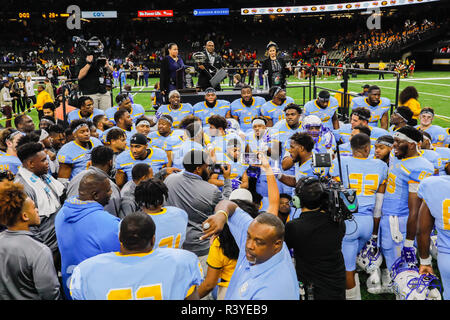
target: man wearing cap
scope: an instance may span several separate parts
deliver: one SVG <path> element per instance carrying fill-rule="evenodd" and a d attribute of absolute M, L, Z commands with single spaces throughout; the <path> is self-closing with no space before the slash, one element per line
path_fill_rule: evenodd
<path fill-rule="evenodd" d="M 362 86 L 363 91 L 359 93 L 358 92 L 358 96 L 360 96 L 367 97 L 368 95 L 368 90 L 370 86 L 371 85 L 366 84 Z"/>
<path fill-rule="evenodd" d="M 307 102 L 304 107 L 304 116 L 312 115 L 316 115 L 321 119 L 323 126 L 328 128 L 331 130 L 335 129 L 339 129 L 339 123 L 336 111 L 339 105 L 338 99 L 331 97 L 329 92 L 325 90 L 320 91 L 317 99 Z"/>
<path fill-rule="evenodd" d="M 352 101 L 351 106 L 352 109 L 359 107 L 364 107 L 369 109 L 371 113 L 371 117 L 369 121 L 369 125 L 373 127 L 378 126 L 378 122 L 380 121 L 380 127 L 386 130 L 388 129 L 389 121 L 388 115 L 391 104 L 390 99 L 381 96 L 381 89 L 377 86 L 374 85 L 369 87 L 367 97 L 363 96 L 354 98 Z"/>
<path fill-rule="evenodd" d="M 90 129 L 85 119 L 72 120 L 69 128 L 72 133 L 74 140 L 64 145 L 58 152 L 57 157 L 59 163 L 58 180 L 66 184 L 76 175 L 83 170 L 86 169 L 90 160 L 90 154 L 93 148 L 102 145 L 101 141 L 96 138 L 90 136 Z"/>
<path fill-rule="evenodd" d="M 252 119 L 256 117 L 261 115 L 261 108 L 264 103 L 266 103 L 265 98 L 257 96 L 253 96 L 252 91 L 252 87 L 248 85 L 244 85 L 241 89 L 241 98 L 237 99 L 232 102 L 230 106 L 231 110 L 231 116 L 239 122 L 241 130 L 245 132 L 251 129 L 251 123 Z"/>
<path fill-rule="evenodd" d="M 78 99 L 78 102 L 79 110 L 74 110 L 69 113 L 67 117 L 67 121 L 68 121 L 70 125 L 70 122 L 76 119 L 84 119 L 92 121 L 95 116 L 104 114 L 104 111 L 100 109 L 94 109 L 94 102 L 92 98 L 88 96 L 83 96 Z"/>
<path fill-rule="evenodd" d="M 168 158 L 165 151 L 156 147 L 148 147 L 148 141 L 147 137 L 139 133 L 135 133 L 130 140 L 130 149 L 122 152 L 116 159 L 116 183 L 121 188 L 127 181 L 132 180 L 132 174 L 131 174 L 133 166 L 137 163 L 147 163 L 152 167 L 154 174 L 155 174 L 163 168 L 167 166 L 168 162 Z"/>
<path fill-rule="evenodd" d="M 193 107 L 193 114 L 201 119 L 203 128 L 207 126 L 209 117 L 215 114 L 217 114 L 227 118 L 231 117 L 230 102 L 223 100 L 217 99 L 216 90 L 210 87 L 205 90 L 205 101 L 197 102 Z"/>
<path fill-rule="evenodd" d="M 37 96 L 37 100 L 34 106 L 38 112 L 39 119 L 43 116 L 43 112 L 42 109 L 44 104 L 48 102 L 54 102 L 47 91 L 45 91 L 45 85 L 41 83 L 39 83 L 37 87 L 38 94 Z"/>
<path fill-rule="evenodd" d="M 359 107 L 352 110 L 350 118 L 350 123 L 341 125 L 338 130 L 334 130 L 333 132 L 337 141 L 341 141 L 343 143 L 348 143 L 352 130 L 357 126 L 363 126 L 368 127 L 371 131 L 370 139 L 372 144 L 374 144 L 377 138 L 381 136 L 389 134 L 388 131 L 378 127 L 373 127 L 369 126 L 370 115 L 370 111 L 366 108 Z"/>
<path fill-rule="evenodd" d="M 267 127 L 271 127 L 276 123 L 281 120 L 285 118 L 284 109 L 289 103 L 293 103 L 294 99 L 286 95 L 286 90 L 281 87 L 276 86 L 269 89 L 269 95 L 272 99 L 263 104 L 261 108 L 261 115 L 265 117 L 268 121 L 266 125 Z"/>
<path fill-rule="evenodd" d="M 396 259 L 401 256 L 406 263 L 413 264 L 416 262 L 415 250 L 413 246 L 416 233 L 418 212 L 421 202 L 417 195 L 419 183 L 434 173 L 434 167 L 429 161 L 419 155 L 418 145 L 422 139 L 422 135 L 420 131 L 410 126 L 406 126 L 393 133 L 394 142 L 393 147 L 395 157 L 392 158 L 388 175 L 386 190 L 381 211 L 382 213 L 380 224 L 381 245 L 382 253 L 386 260 L 387 270 L 391 269 Z"/>
<path fill-rule="evenodd" d="M 159 118 L 162 114 L 171 116 L 173 120 L 172 124 L 173 128 L 179 128 L 181 120 L 188 115 L 193 114 L 193 109 L 191 103 L 181 103 L 180 93 L 176 90 L 171 90 L 168 97 L 169 101 L 169 104 L 163 105 L 159 107 L 155 117 Z"/>
<path fill-rule="evenodd" d="M 166 206 L 174 206 L 184 210 L 188 213 L 188 224 L 185 242 L 184 241 L 183 248 L 194 253 L 198 256 L 203 269 L 207 270 L 206 261 L 210 247 L 209 239 L 203 240 L 198 239 L 203 235 L 202 224 L 208 217 L 214 213 L 214 209 L 217 203 L 223 199 L 227 199 L 231 192 L 231 188 L 230 173 L 231 167 L 226 168 L 222 166 L 224 178 L 224 187 L 222 193 L 217 186 L 208 183 L 211 173 L 211 167 L 214 163 L 207 153 L 201 150 L 191 150 L 184 155 L 182 162 L 185 170 L 181 172 L 169 175 L 164 181 L 168 189 L 168 198 L 166 202 Z"/>
<path fill-rule="evenodd" d="M 390 121 L 392 125 L 389 128 L 389 133 L 392 134 L 399 129 L 408 125 L 412 125 L 412 119 L 413 113 L 408 107 L 400 106 L 401 107 L 397 107 L 391 115 L 391 121 Z"/>
<path fill-rule="evenodd" d="M 141 117 L 141 116 L 145 115 L 145 111 L 143 107 L 141 105 L 132 103 L 128 94 L 124 93 L 117 95 L 115 101 L 116 99 L 117 106 L 115 106 L 106 110 L 105 113 L 109 120 L 116 124 L 114 117 L 115 113 L 120 109 L 125 109 L 128 111 L 133 122 L 136 122 L 137 118 Z"/>
<path fill-rule="evenodd" d="M 421 131 L 427 132 L 431 135 L 432 139 L 431 140 L 434 147 L 442 147 L 447 134 L 445 130 L 441 127 L 437 125 L 433 125 L 432 122 L 434 118 L 434 110 L 428 107 L 422 109 L 419 115 L 420 124 L 415 127 Z"/>

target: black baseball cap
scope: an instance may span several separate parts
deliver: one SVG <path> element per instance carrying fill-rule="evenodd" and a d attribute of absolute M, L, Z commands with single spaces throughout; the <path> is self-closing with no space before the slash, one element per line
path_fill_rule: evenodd
<path fill-rule="evenodd" d="M 148 141 L 147 137 L 143 134 L 139 133 L 137 133 L 133 135 L 130 140 L 130 145 L 133 144 L 143 145 L 147 145 Z"/>

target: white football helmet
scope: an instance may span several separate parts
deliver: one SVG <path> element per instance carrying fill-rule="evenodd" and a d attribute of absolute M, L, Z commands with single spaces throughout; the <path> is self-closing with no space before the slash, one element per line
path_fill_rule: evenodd
<path fill-rule="evenodd" d="M 397 300 L 442 300 L 440 292 L 441 287 L 439 281 L 435 276 L 424 274 L 420 275 L 417 267 L 408 267 L 400 257 L 394 264 L 392 268 L 392 288 Z"/>
<path fill-rule="evenodd" d="M 379 269 L 382 263 L 383 259 L 380 249 L 377 247 L 370 246 L 366 244 L 364 246 L 358 255 L 356 261 L 357 265 L 363 270 L 369 273 L 372 273 L 375 269 Z"/>

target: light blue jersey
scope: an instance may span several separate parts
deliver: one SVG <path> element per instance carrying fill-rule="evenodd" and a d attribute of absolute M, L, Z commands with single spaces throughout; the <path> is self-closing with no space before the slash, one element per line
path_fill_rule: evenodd
<path fill-rule="evenodd" d="M 158 118 L 162 115 L 169 115 L 171 116 L 173 120 L 172 125 L 174 128 L 179 128 L 181 120 L 185 117 L 193 114 L 193 108 L 191 104 L 187 103 L 182 103 L 178 109 L 176 109 L 170 108 L 170 105 L 163 105 L 157 110 L 156 115 Z"/>
<path fill-rule="evenodd" d="M 371 113 L 371 117 L 369 120 L 369 125 L 372 127 L 378 127 L 378 121 L 382 118 L 384 114 L 390 110 L 391 104 L 390 100 L 388 98 L 380 97 L 380 103 L 376 106 L 371 106 L 368 101 L 367 97 L 362 96 L 352 99 L 351 108 L 354 109 L 358 107 L 363 107 L 368 109 Z"/>
<path fill-rule="evenodd" d="M 450 147 L 450 128 L 446 128 L 445 131 L 446 133 L 446 137 L 444 141 L 444 147 Z"/>
<path fill-rule="evenodd" d="M 164 206 L 161 212 L 153 213 L 148 213 L 152 218 L 156 226 L 155 237 L 155 246 L 162 248 L 166 247 L 171 248 L 181 248 L 184 241 L 186 237 L 186 231 L 188 220 L 188 216 L 186 212 L 182 209 L 176 207 L 170 206 Z"/>
<path fill-rule="evenodd" d="M 376 193 L 379 187 L 386 182 L 388 170 L 387 164 L 378 159 L 368 158 L 359 158 L 351 156 L 341 158 L 341 164 L 343 184 L 347 187 L 354 189 L 356 192 L 358 203 L 358 211 L 355 215 L 371 215 L 372 217 L 376 199 Z M 330 176 L 335 177 L 339 177 L 339 165 L 337 159 L 334 159 L 332 166 L 330 169 Z"/>
<path fill-rule="evenodd" d="M 1 154 L 0 152 L 0 170 L 8 170 L 14 174 L 15 176 L 17 173 L 19 168 L 22 164 L 19 158 L 15 156 L 2 152 Z"/>
<path fill-rule="evenodd" d="M 261 115 L 261 106 L 267 101 L 262 97 L 256 96 L 252 96 L 252 103 L 250 106 L 246 106 L 242 101 L 242 98 L 233 101 L 230 106 L 231 111 L 231 115 L 239 118 L 240 130 L 245 131 L 252 128 L 252 122 L 251 124 L 252 119 L 256 117 Z"/>
<path fill-rule="evenodd" d="M 239 248 L 239 255 L 235 270 L 231 279 L 225 296 L 225 300 L 298 300 L 299 296 L 298 281 L 295 269 L 288 249 L 284 241 L 281 250 L 266 261 L 259 264 L 251 265 L 246 257 L 245 248 L 247 237 L 247 230 L 253 219 L 252 217 L 241 209 L 237 208 L 233 215 L 229 218 L 228 225 L 233 236 Z"/>
<path fill-rule="evenodd" d="M 222 136 L 210 136 L 211 140 L 210 148 L 214 148 L 215 153 L 226 153 L 228 144 L 231 140 L 235 139 L 239 142 L 240 146 L 241 153 L 244 152 L 245 148 L 244 141 L 242 141 L 242 139 L 238 134 L 234 132 L 230 132 Z"/>
<path fill-rule="evenodd" d="M 183 163 L 183 159 L 184 157 L 189 151 L 194 150 L 198 150 L 205 151 L 202 145 L 196 142 L 191 140 L 187 140 L 178 145 L 172 150 L 173 154 L 173 162 L 172 166 L 180 169 L 184 169 Z"/>
<path fill-rule="evenodd" d="M 62 147 L 57 154 L 57 158 L 59 163 L 67 164 L 72 166 L 71 176 L 70 176 L 69 180 L 88 167 L 88 162 L 90 161 L 92 149 L 98 146 L 102 146 L 103 145 L 101 141 L 93 137 L 91 137 L 89 142 L 90 148 L 85 148 L 80 145 L 74 141 L 72 141 L 62 146 Z"/>
<path fill-rule="evenodd" d="M 419 186 L 418 193 L 418 197 L 422 199 L 427 205 L 434 219 L 434 225 L 437 231 L 437 248 L 438 252 L 437 259 L 440 276 L 444 290 L 443 297 L 446 301 L 450 299 L 450 176 L 446 175 L 447 176 L 430 177 L 422 181 Z"/>
<path fill-rule="evenodd" d="M 387 184 L 382 209 L 383 215 L 405 216 L 409 216 L 408 200 L 410 183 L 419 183 L 424 179 L 434 174 L 434 166 L 427 160 L 421 156 L 417 156 L 400 160 L 396 160 L 390 168 L 388 175 Z"/>
<path fill-rule="evenodd" d="M 433 164 L 434 170 L 434 175 L 439 175 L 440 170 L 441 171 L 444 171 L 444 165 L 443 167 L 441 160 L 440 162 L 440 157 L 438 153 L 432 150 L 428 150 L 424 149 L 420 151 L 421 156 L 423 157 Z"/>
<path fill-rule="evenodd" d="M 249 147 L 249 152 L 264 151 L 266 151 L 269 147 L 270 149 L 271 139 L 271 130 L 269 127 L 264 134 L 258 139 L 254 131 L 249 129 L 246 133 L 245 140 L 245 145 Z"/>
<path fill-rule="evenodd" d="M 184 131 L 179 129 L 175 129 L 167 136 L 166 137 L 161 135 L 158 131 L 154 131 L 149 133 L 147 137 L 151 139 L 150 145 L 152 146 L 160 148 L 166 151 L 171 151 L 173 150 L 175 146 L 179 145 L 183 142 L 182 138 L 184 134 Z"/>
<path fill-rule="evenodd" d="M 444 147 L 436 147 L 431 150 L 433 150 L 437 152 L 439 156 L 438 162 L 439 164 L 439 175 L 446 175 L 445 168 L 446 163 L 450 161 L 450 148 Z"/>
<path fill-rule="evenodd" d="M 333 130 L 333 124 L 332 119 L 336 112 L 339 106 L 338 100 L 334 97 L 330 97 L 327 108 L 322 108 L 318 105 L 316 100 L 312 100 L 306 103 L 304 107 L 304 115 L 305 117 L 309 115 L 314 115 L 320 118 L 322 122 L 323 126 Z"/>
<path fill-rule="evenodd" d="M 147 148 L 148 153 L 147 157 L 142 160 L 134 158 L 130 150 L 126 150 L 119 154 L 116 159 L 116 169 L 124 172 L 127 176 L 128 181 L 132 180 L 132 176 L 131 172 L 135 164 L 140 163 L 146 163 L 151 166 L 154 174 L 161 170 L 163 166 L 167 165 L 168 161 L 167 155 L 165 151 L 159 148 Z"/>
<path fill-rule="evenodd" d="M 261 108 L 261 115 L 271 120 L 273 124 L 285 118 L 284 108 L 290 103 L 294 103 L 294 99 L 290 97 L 286 96 L 286 100 L 281 106 L 274 104 L 272 100 L 270 100 L 263 104 Z"/>
<path fill-rule="evenodd" d="M 131 111 L 129 112 L 130 116 L 134 123 L 135 123 L 138 118 L 144 115 L 145 115 L 145 111 L 142 105 L 138 104 L 132 104 Z M 118 111 L 119 107 L 115 105 L 115 107 L 110 108 L 105 111 L 105 115 L 107 116 L 109 120 L 116 124 L 114 118 L 114 114 Z"/>
<path fill-rule="evenodd" d="M 208 107 L 205 101 L 200 102 L 196 103 L 193 107 L 193 114 L 201 119 L 203 128 L 208 126 L 208 120 L 210 116 L 215 115 L 219 115 L 223 117 L 226 117 L 226 115 L 230 109 L 230 104 L 228 101 L 224 100 L 217 100 L 215 105 L 211 108 Z"/>
<path fill-rule="evenodd" d="M 231 166 L 231 168 L 230 179 L 241 178 L 244 174 L 246 171 L 249 165 L 241 163 L 240 158 L 236 161 L 229 156 L 228 154 L 220 153 L 216 153 L 216 163 L 219 164 L 227 164 Z M 219 174 L 218 180 L 224 180 L 223 175 Z"/>
<path fill-rule="evenodd" d="M 349 142 L 351 135 L 352 129 L 351 124 L 345 124 L 336 130 L 333 130 L 333 134 L 335 135 L 336 141 L 342 141 L 342 143 L 346 143 Z M 379 137 L 391 134 L 386 130 L 378 127 L 374 127 L 368 126 L 371 131 L 370 140 L 372 145 L 374 145 Z"/>
<path fill-rule="evenodd" d="M 346 271 L 354 271 L 356 268 L 356 261 L 357 255 L 361 250 L 365 243 L 370 239 L 373 229 L 373 212 L 376 201 L 376 194 L 380 186 L 386 182 L 388 167 L 383 161 L 371 158 L 358 158 L 351 156 L 341 158 L 342 179 L 345 186 L 355 190 L 358 203 L 358 212 L 353 215 L 353 221 L 346 220 L 346 234 L 343 239 L 342 248 Z M 338 161 L 335 159 L 330 170 L 330 176 L 340 178 Z"/>
<path fill-rule="evenodd" d="M 431 137 L 431 143 L 434 145 L 439 143 L 440 144 L 444 144 L 445 142 L 446 136 L 447 134 L 445 129 L 440 126 L 436 125 L 432 125 L 428 128 L 424 130 L 422 129 L 420 125 L 416 125 L 415 128 L 421 131 L 427 132 Z"/>
<path fill-rule="evenodd" d="M 103 110 L 95 108 L 94 107 L 93 112 L 90 116 L 86 117 L 84 117 L 81 115 L 81 111 L 77 109 L 70 112 L 67 116 L 67 121 L 70 123 L 75 120 L 84 119 L 92 122 L 94 117 L 98 115 L 103 115 L 105 114 Z"/>
<path fill-rule="evenodd" d="M 351 156 L 353 155 L 350 142 L 349 142 L 339 145 L 339 152 L 341 156 Z M 373 144 L 371 144 L 370 149 L 369 158 L 374 158 L 375 154 L 375 148 Z"/>
<path fill-rule="evenodd" d="M 133 135 L 137 133 L 138 132 L 134 129 L 128 131 L 116 126 L 114 126 L 102 132 L 100 136 L 99 134 L 99 139 L 104 143 L 106 142 L 107 134 L 110 130 L 115 129 L 119 129 L 123 131 L 125 133 L 126 137 L 126 143 L 129 148 L 130 146 L 130 140 Z"/>
<path fill-rule="evenodd" d="M 193 253 L 182 249 L 158 248 L 148 253 L 123 255 L 118 252 L 105 253 L 88 259 L 79 264 L 74 270 L 72 277 L 70 289 L 71 295 L 74 300 L 183 300 L 188 294 L 190 287 L 200 285 L 203 276 L 197 256 Z"/>

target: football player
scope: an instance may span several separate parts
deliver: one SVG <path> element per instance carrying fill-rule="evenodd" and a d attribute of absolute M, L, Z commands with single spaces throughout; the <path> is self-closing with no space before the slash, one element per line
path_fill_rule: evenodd
<path fill-rule="evenodd" d="M 169 104 L 163 105 L 159 107 L 156 114 L 157 119 L 162 115 L 170 115 L 173 120 L 172 126 L 179 129 L 181 120 L 186 116 L 193 114 L 193 108 L 191 104 L 187 103 L 181 103 L 180 93 L 176 90 L 171 90 L 168 97 L 169 99 Z"/>
<path fill-rule="evenodd" d="M 277 122 L 284 119 L 284 107 L 290 103 L 294 103 L 294 99 L 286 95 L 286 91 L 280 87 L 272 87 L 269 92 L 269 94 L 272 99 L 263 104 L 261 108 L 261 115 L 265 117 L 268 121 L 267 122 L 267 127 L 271 127 Z"/>
<path fill-rule="evenodd" d="M 417 224 L 417 214 L 422 200 L 417 197 L 417 192 L 420 182 L 430 176 L 434 174 L 434 168 L 431 163 L 419 154 L 418 145 L 422 139 L 422 134 L 416 129 L 410 126 L 405 126 L 393 134 L 394 141 L 393 148 L 395 156 L 391 160 L 385 194 L 382 209 L 382 215 L 380 223 L 381 247 L 383 255 L 386 260 L 386 265 L 389 270 L 400 255 L 407 264 L 414 264 L 416 260 L 415 251 L 413 246 Z"/>
<path fill-rule="evenodd" d="M 351 106 L 352 110 L 358 107 L 364 107 L 370 109 L 371 117 L 369 121 L 369 125 L 373 127 L 378 126 L 378 122 L 380 122 L 380 127 L 386 130 L 388 129 L 389 120 L 388 115 L 391 104 L 390 100 L 384 97 L 381 97 L 381 89 L 377 86 L 374 85 L 369 87 L 368 92 L 368 96 L 366 97 L 363 96 L 354 98 L 352 101 Z"/>
<path fill-rule="evenodd" d="M 423 200 L 419 212 L 417 234 L 417 243 L 420 261 L 419 274 L 434 274 L 430 252 L 430 235 L 434 226 L 437 231 L 437 248 L 438 252 L 437 257 L 438 266 L 443 286 L 443 294 L 444 300 L 450 300 L 450 228 L 449 224 L 450 204 L 450 161 L 445 166 L 446 175 L 437 177 L 431 177 L 424 180 L 419 184 L 418 193 L 418 198 Z"/>
<path fill-rule="evenodd" d="M 152 168 L 155 174 L 162 168 L 167 166 L 168 162 L 168 158 L 165 151 L 156 147 L 149 147 L 147 137 L 142 134 L 136 133 L 130 138 L 130 149 L 124 151 L 116 157 L 116 183 L 120 188 L 128 181 L 132 180 L 131 170 L 136 163 L 141 163 L 143 162 L 149 164 Z"/>
<path fill-rule="evenodd" d="M 378 230 L 381 214 L 381 208 L 385 191 L 388 167 L 384 162 L 378 159 L 374 159 L 370 155 L 371 145 L 369 136 L 364 133 L 357 133 L 350 140 L 352 156 L 341 158 L 342 179 L 345 186 L 356 190 L 356 194 L 358 202 L 358 212 L 354 214 L 354 221 L 346 220 L 346 234 L 343 239 L 342 248 L 346 269 L 346 296 L 347 300 L 361 300 L 359 284 L 356 272 L 356 258 L 366 242 L 370 241 L 374 248 L 377 247 Z M 330 175 L 339 181 L 340 180 L 339 169 L 339 165 L 336 158 L 330 170 Z"/>
<path fill-rule="evenodd" d="M 432 139 L 432 143 L 434 147 L 443 147 L 445 139 L 447 134 L 444 128 L 437 125 L 433 125 L 432 122 L 434 118 L 434 110 L 428 107 L 422 109 L 419 115 L 420 124 L 415 127 L 419 130 L 427 132 L 431 135 Z"/>
<path fill-rule="evenodd" d="M 188 216 L 186 212 L 179 208 L 171 206 L 163 206 L 168 196 L 168 189 L 162 180 L 152 178 L 143 181 L 138 184 L 134 192 L 135 200 L 141 211 L 151 216 L 156 225 L 155 240 L 155 246 L 160 248 L 164 247 L 173 248 L 181 248 L 186 237 L 186 231 L 188 220 Z"/>
<path fill-rule="evenodd" d="M 245 131 L 252 129 L 252 119 L 256 117 L 261 115 L 261 108 L 266 102 L 264 98 L 257 96 L 253 96 L 252 91 L 252 87 L 248 85 L 244 85 L 241 89 L 241 98 L 237 99 L 232 102 L 230 106 L 231 110 L 231 116 L 239 122 L 241 130 Z"/>
<path fill-rule="evenodd" d="M 331 130 L 335 130 L 339 129 L 339 122 L 336 111 L 339 107 L 339 103 L 337 99 L 333 97 L 330 97 L 330 92 L 323 90 L 319 92 L 317 99 L 307 102 L 304 107 L 305 111 L 305 116 L 312 115 L 316 115 L 321 119 L 323 126 Z"/>
<path fill-rule="evenodd" d="M 88 163 L 90 160 L 90 153 L 93 148 L 102 145 L 101 141 L 91 136 L 89 127 L 85 119 L 81 119 L 71 121 L 70 127 L 74 140 L 62 146 L 57 155 L 57 157 L 59 164 L 58 179 L 65 184 L 77 174 L 88 167 Z"/>
<path fill-rule="evenodd" d="M 224 100 L 217 99 L 216 90 L 212 88 L 205 89 L 205 101 L 197 102 L 193 107 L 193 114 L 202 120 L 202 125 L 205 129 L 208 125 L 208 120 L 210 116 L 215 115 L 220 115 L 227 118 L 231 117 L 230 103 L 228 101 Z"/>
<path fill-rule="evenodd" d="M 121 244 L 120 252 L 112 252 L 98 255 L 81 262 L 74 270 L 70 284 L 70 296 L 75 300 L 135 300 L 140 299 L 167 300 L 198 299 L 197 287 L 201 283 L 203 276 L 197 256 L 193 253 L 182 249 L 162 248 L 155 249 L 155 223 L 150 215 L 140 212 L 136 212 L 126 216 L 121 222 L 119 236 Z M 151 265 L 151 272 L 148 271 Z"/>

